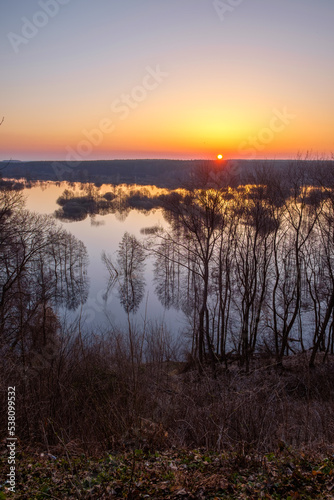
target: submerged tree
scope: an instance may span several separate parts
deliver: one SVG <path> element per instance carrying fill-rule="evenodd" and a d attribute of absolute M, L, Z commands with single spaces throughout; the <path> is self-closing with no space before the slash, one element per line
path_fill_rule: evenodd
<path fill-rule="evenodd" d="M 234 235 L 233 275 L 235 286 L 233 300 L 240 319 L 241 330 L 238 340 L 237 349 L 240 355 L 241 364 L 245 364 L 247 372 L 249 369 L 250 354 L 254 353 L 258 340 L 260 325 L 263 326 L 262 315 L 268 288 L 269 267 L 272 256 L 272 235 L 275 225 L 271 219 L 268 206 L 261 190 L 252 188 L 237 199 L 237 210 L 239 222 Z"/>
<path fill-rule="evenodd" d="M 123 236 L 122 240 L 119 245 L 116 262 L 114 263 L 112 258 L 104 252 L 102 255 L 102 259 L 109 273 L 109 281 L 106 296 L 107 297 L 111 289 L 117 285 L 120 301 L 126 313 L 135 313 L 138 309 L 141 302 L 144 296 L 145 284 L 144 273 L 146 256 L 145 251 L 140 243 L 135 237 L 126 232 Z"/>
<path fill-rule="evenodd" d="M 310 360 L 310 366 L 313 367 L 315 362 L 315 358 L 318 351 L 334 354 L 334 194 L 333 189 L 327 189 L 321 194 L 325 197 L 316 230 L 310 239 L 307 251 L 307 267 L 306 276 L 309 294 L 311 298 L 313 307 L 314 326 L 314 330 L 312 354 Z"/>
<path fill-rule="evenodd" d="M 222 229 L 225 225 L 226 205 L 226 199 L 222 190 L 210 189 L 187 191 L 183 194 L 175 193 L 165 197 L 164 204 L 166 217 L 170 224 L 170 230 L 158 235 L 158 245 L 153 249 L 159 260 L 169 261 L 174 264 L 171 270 L 175 269 L 176 264 L 179 273 L 182 266 L 184 278 L 183 291 L 187 290 L 196 312 L 192 317 L 193 327 L 193 354 L 202 364 L 207 354 L 214 365 L 216 357 L 214 342 L 211 326 L 209 298 L 212 291 L 211 277 L 215 251 L 219 245 Z M 160 265 L 157 260 L 156 267 Z"/>

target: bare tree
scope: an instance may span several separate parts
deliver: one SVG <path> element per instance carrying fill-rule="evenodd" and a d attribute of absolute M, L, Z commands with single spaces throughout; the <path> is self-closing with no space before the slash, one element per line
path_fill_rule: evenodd
<path fill-rule="evenodd" d="M 319 350 L 334 353 L 334 347 L 334 262 L 333 258 L 334 252 L 334 194 L 333 189 L 327 189 L 322 194 L 326 198 L 322 206 L 322 210 L 319 219 L 317 230 L 311 239 L 307 254 L 308 258 L 307 279 L 309 293 L 312 300 L 314 313 L 314 330 L 312 354 L 310 360 L 310 367 L 314 366 L 316 354 Z M 326 334 L 328 338 L 326 347 Z"/>
<path fill-rule="evenodd" d="M 234 263 L 236 290 L 234 301 L 240 314 L 241 332 L 239 347 L 239 352 L 241 356 L 241 364 L 245 364 L 248 373 L 250 357 L 255 350 L 257 343 L 260 323 L 262 318 L 262 311 L 267 294 L 269 267 L 272 256 L 272 235 L 275 225 L 262 190 L 257 187 L 253 188 L 238 196 L 238 210 L 240 221 L 235 237 L 234 254 Z"/>
<path fill-rule="evenodd" d="M 304 262 L 304 252 L 307 241 L 311 236 L 317 222 L 320 208 L 315 205 L 308 203 L 309 186 L 305 177 L 306 173 L 297 165 L 295 171 L 290 172 L 292 185 L 288 199 L 283 193 L 277 193 L 277 202 L 274 209 L 273 215 L 276 221 L 276 228 L 274 234 L 274 265 L 272 270 L 273 280 L 273 285 L 271 289 L 271 309 L 272 317 L 268 323 L 274 334 L 277 364 L 281 365 L 284 356 L 292 347 L 292 343 L 300 344 L 302 340 L 300 335 L 298 339 L 292 336 L 297 324 L 297 320 L 301 310 L 303 289 L 302 290 Z"/>
<path fill-rule="evenodd" d="M 169 259 L 186 270 L 185 276 L 187 281 L 192 280 L 193 291 L 192 295 L 193 305 L 192 311 L 197 310 L 196 316 L 193 316 L 193 353 L 202 365 L 207 354 L 213 365 L 217 359 L 215 351 L 215 343 L 210 315 L 210 296 L 213 290 L 212 275 L 215 251 L 218 245 L 225 222 L 226 202 L 224 190 L 212 189 L 204 189 L 200 190 L 186 191 L 182 194 L 174 193 L 167 197 L 164 204 L 166 217 L 170 224 L 170 230 L 158 235 L 159 244 L 154 250 L 156 254 Z M 173 248 L 173 256 L 165 254 L 166 245 Z"/>
<path fill-rule="evenodd" d="M 145 282 L 144 275 L 145 261 L 146 257 L 144 249 L 138 240 L 132 235 L 125 233 L 119 246 L 116 263 L 113 263 L 113 259 L 104 252 L 102 255 L 102 259 L 109 273 L 109 281 L 106 296 L 113 287 L 117 284 L 120 301 L 126 313 L 133 313 L 137 311 L 144 296 Z"/>

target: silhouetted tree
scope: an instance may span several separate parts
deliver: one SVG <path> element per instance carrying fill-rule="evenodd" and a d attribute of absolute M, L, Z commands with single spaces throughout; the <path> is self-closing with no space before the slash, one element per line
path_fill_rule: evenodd
<path fill-rule="evenodd" d="M 87 261 L 87 253 L 84 245 L 71 235 L 58 226 L 52 217 L 35 214 L 23 209 L 21 196 L 17 193 L 0 191 L 0 222 L 1 230 L 0 253 L 0 334 L 3 346 L 17 352 L 23 360 L 31 342 L 31 325 L 36 323 L 36 316 L 59 305 L 73 309 L 86 300 L 88 291 L 88 285 L 86 273 Z"/>
<path fill-rule="evenodd" d="M 109 273 L 109 281 L 106 296 L 113 287 L 117 285 L 120 301 L 126 313 L 135 313 L 138 309 L 141 302 L 144 296 L 145 284 L 144 273 L 146 256 L 145 251 L 139 241 L 132 235 L 126 232 L 123 236 L 118 248 L 116 263 L 114 264 L 112 258 L 104 252 L 102 255 L 102 259 L 106 266 Z"/>

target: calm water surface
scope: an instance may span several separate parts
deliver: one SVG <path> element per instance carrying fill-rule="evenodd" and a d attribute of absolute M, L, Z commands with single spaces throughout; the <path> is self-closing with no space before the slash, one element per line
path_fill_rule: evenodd
<path fill-rule="evenodd" d="M 110 327 L 124 327 L 128 320 L 126 312 L 121 305 L 116 288 L 112 290 L 106 301 L 103 297 L 107 289 L 109 275 L 101 259 L 101 255 L 104 251 L 116 260 L 118 247 L 126 231 L 140 240 L 146 238 L 140 233 L 141 229 L 158 225 L 166 226 L 167 224 L 160 209 L 144 212 L 134 209 L 126 215 L 117 214 L 97 215 L 81 221 L 59 222 L 62 226 L 85 244 L 89 257 L 88 275 L 90 284 L 88 301 L 73 314 L 68 314 L 71 320 L 81 315 L 82 323 L 87 331 L 104 331 Z M 186 327 L 187 323 L 183 313 L 174 309 L 168 310 L 164 309 L 154 291 L 153 270 L 153 259 L 146 259 L 145 276 L 146 283 L 144 297 L 136 313 L 130 313 L 130 317 L 135 324 L 142 325 L 145 319 L 153 323 L 164 321 L 167 327 L 171 332 L 176 334 Z M 67 183 L 57 183 L 47 182 L 28 189 L 24 188 L 24 194 L 26 198 L 26 206 L 29 210 L 43 214 L 53 214 L 60 207 L 56 202 L 58 198 L 65 190 L 71 188 Z M 110 191 L 112 187 L 104 185 L 100 188 L 102 192 Z M 79 189 L 78 184 L 75 189 Z"/>

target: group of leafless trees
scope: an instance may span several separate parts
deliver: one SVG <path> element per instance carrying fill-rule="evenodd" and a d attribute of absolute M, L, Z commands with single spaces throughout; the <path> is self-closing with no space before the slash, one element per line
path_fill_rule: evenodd
<path fill-rule="evenodd" d="M 121 303 L 127 313 L 136 311 L 144 295 L 144 260 L 150 253 L 155 258 L 155 290 L 164 307 L 181 309 L 188 318 L 192 357 L 202 365 L 208 361 L 213 365 L 235 358 L 248 371 L 253 354 L 262 353 L 275 357 L 277 365 L 282 365 L 284 357 L 290 353 L 311 350 L 310 365 L 314 365 L 317 352 L 334 354 L 334 181 L 332 164 L 311 169 L 304 163 L 296 162 L 282 176 L 267 169 L 259 170 L 252 184 L 232 187 L 215 175 L 216 186 L 203 181 L 204 188 L 179 189 L 151 200 L 152 206 L 163 207 L 168 229 L 153 228 L 142 247 L 136 238 L 126 233 L 119 247 L 117 262 L 104 254 L 103 259 L 110 276 L 109 289 L 117 284 Z"/>
<path fill-rule="evenodd" d="M 93 224 L 96 215 L 106 215 L 112 213 L 120 220 L 124 221 L 129 214 L 134 209 L 147 211 L 160 206 L 160 202 L 159 197 L 151 198 L 149 190 L 135 186 L 123 186 L 109 185 L 111 190 L 104 193 L 100 190 L 101 185 L 92 183 L 79 184 L 79 190 L 71 189 L 65 189 L 61 196 L 58 198 L 57 203 L 60 207 L 54 214 L 56 218 L 67 222 L 84 220 L 89 216 Z"/>
<path fill-rule="evenodd" d="M 165 201 L 165 215 L 171 225 L 169 230 L 160 232 L 150 247 L 156 257 L 156 291 L 164 306 L 181 308 L 189 319 L 193 356 L 201 363 L 226 361 L 231 356 L 248 370 L 252 355 L 261 352 L 275 356 L 277 364 L 281 365 L 285 355 L 311 349 L 310 363 L 313 367 L 317 352 L 334 354 L 334 188 L 329 182 L 327 171 L 326 184 L 319 182 L 310 184 L 307 170 L 296 167 L 289 172 L 289 179 L 276 178 L 268 172 L 262 176 L 262 183 L 237 187 L 215 187 L 172 193 Z"/>
<path fill-rule="evenodd" d="M 0 347 L 3 359 L 17 361 L 21 366 L 29 368 L 32 353 L 40 352 L 57 338 L 59 331 L 59 320 L 54 308 L 61 307 L 73 310 L 87 299 L 88 285 L 86 272 L 87 262 L 87 252 L 83 244 L 57 224 L 53 218 L 32 213 L 25 209 L 22 193 L 4 188 L 0 193 Z"/>

